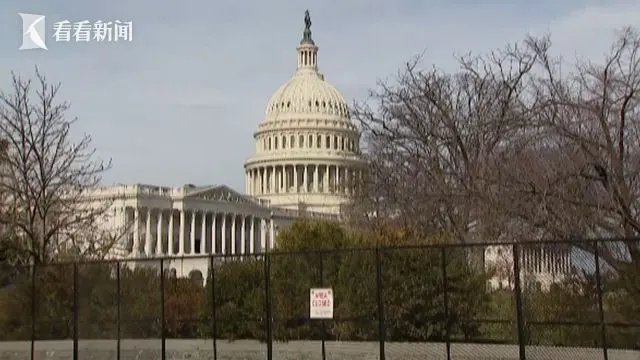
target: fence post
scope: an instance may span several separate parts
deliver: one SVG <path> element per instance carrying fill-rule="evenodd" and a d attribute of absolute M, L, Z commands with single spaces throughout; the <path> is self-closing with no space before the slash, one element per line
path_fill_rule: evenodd
<path fill-rule="evenodd" d="M 212 333 L 213 341 L 212 339 L 213 344 L 214 360 L 217 360 L 217 330 L 216 307 L 215 282 L 214 257 L 214 255 L 210 255 L 210 272 L 211 276 L 210 280 L 211 284 L 211 307 Z"/>
<path fill-rule="evenodd" d="M 265 252 L 264 266 L 265 280 L 265 302 L 266 330 L 267 352 L 267 360 L 272 360 L 272 347 L 273 343 L 272 332 L 272 315 L 271 302 L 270 279 L 270 256 L 268 252 Z"/>
<path fill-rule="evenodd" d="M 166 360 L 166 335 L 165 312 L 165 278 L 164 263 L 164 259 L 160 259 L 160 291 L 161 323 L 161 359 Z"/>
<path fill-rule="evenodd" d="M 322 356 L 322 360 L 326 360 L 326 331 L 325 320 L 321 318 L 321 344 Z M 324 287 L 324 268 L 323 253 L 321 250 L 319 253 L 319 265 L 320 287 Z"/>
<path fill-rule="evenodd" d="M 599 255 L 599 242 L 597 239 L 595 242 L 595 249 L 594 253 L 595 257 L 595 263 L 596 281 L 598 301 L 599 313 L 599 318 L 601 329 L 601 336 L 603 355 L 603 360 L 608 360 L 608 352 L 606 331 L 606 327 L 604 314 L 603 297 L 603 292 L 601 280 L 600 253 Z"/>
<path fill-rule="evenodd" d="M 443 296 L 445 319 L 445 340 L 446 348 L 447 360 L 451 360 L 451 353 L 450 330 L 450 326 L 448 296 L 448 283 L 446 250 L 446 246 L 442 245 L 441 250 L 442 269 L 443 283 Z"/>
<path fill-rule="evenodd" d="M 116 298 L 116 305 L 117 317 L 116 321 L 117 329 L 117 347 L 116 356 L 117 360 L 121 360 L 121 264 L 118 260 L 116 263 L 117 267 L 116 274 L 116 288 L 117 286 L 116 293 L 117 291 Z"/>
<path fill-rule="evenodd" d="M 30 359 L 33 360 L 35 359 L 35 352 L 36 330 L 36 312 L 37 308 L 36 303 L 37 305 L 36 296 L 37 298 L 36 291 L 37 291 L 36 284 L 36 263 L 35 258 L 31 267 L 32 276 L 31 277 L 31 294 L 32 292 L 31 301 L 31 332 L 30 355 Z"/>
<path fill-rule="evenodd" d="M 78 354 L 79 322 L 79 318 L 78 313 L 79 309 L 78 280 L 78 262 L 76 261 L 73 266 L 73 359 L 78 360 L 79 358 Z"/>
<path fill-rule="evenodd" d="M 380 248 L 376 247 L 375 251 L 376 259 L 376 285 L 377 289 L 376 296 L 378 310 L 379 326 L 379 360 L 385 360 L 385 343 L 386 333 L 385 324 L 384 307 L 383 298 L 381 260 Z"/>
<path fill-rule="evenodd" d="M 513 258 L 513 266 L 515 285 L 516 318 L 517 333 L 519 348 L 519 360 L 526 360 L 525 333 L 525 325 L 523 313 L 523 307 L 521 285 L 521 273 L 520 254 L 521 250 L 518 243 L 514 243 L 512 248 Z"/>

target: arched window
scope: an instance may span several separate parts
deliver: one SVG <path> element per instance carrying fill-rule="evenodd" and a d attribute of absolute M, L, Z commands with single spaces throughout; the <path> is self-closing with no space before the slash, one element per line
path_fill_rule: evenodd
<path fill-rule="evenodd" d="M 304 148 L 304 135 L 300 135 L 299 138 L 299 146 L 300 148 Z"/>

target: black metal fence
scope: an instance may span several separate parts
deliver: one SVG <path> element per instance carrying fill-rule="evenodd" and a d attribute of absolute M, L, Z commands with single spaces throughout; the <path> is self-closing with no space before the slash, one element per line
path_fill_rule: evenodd
<path fill-rule="evenodd" d="M 620 349 L 640 349 L 640 240 L 628 239 L 516 244 L 506 243 L 328 250 L 299 253 L 274 252 L 241 256 L 220 255 L 178 258 L 63 263 L 5 269 L 0 276 L 0 341 L 30 342 L 28 354 L 34 360 L 38 342 L 46 340 L 67 340 L 74 359 L 82 358 L 82 341 L 112 340 L 114 357 L 121 360 L 123 344 L 138 339 L 152 339 L 159 341 L 160 357 L 167 358 L 167 339 L 205 339 L 210 342 L 214 360 L 218 358 L 220 344 L 231 341 L 257 340 L 270 360 L 283 344 L 305 340 L 320 347 L 323 360 L 331 357 L 329 344 L 334 342 L 375 343 L 376 355 L 383 360 L 401 356 L 394 353 L 403 348 L 418 357 L 426 344 L 442 344 L 440 358 L 455 359 L 463 351 L 481 351 L 482 347 L 469 348 L 468 344 L 510 344 L 520 359 L 527 359 L 528 353 L 535 352 L 537 359 L 562 347 L 565 355 L 580 357 L 584 349 L 596 351 L 605 359 Z M 332 319 L 318 320 L 309 318 L 310 288 L 331 288 L 334 294 L 334 315 Z M 506 347 L 492 347 L 482 351 L 497 352 Z M 507 355 L 495 353 L 495 358 L 507 358 Z"/>

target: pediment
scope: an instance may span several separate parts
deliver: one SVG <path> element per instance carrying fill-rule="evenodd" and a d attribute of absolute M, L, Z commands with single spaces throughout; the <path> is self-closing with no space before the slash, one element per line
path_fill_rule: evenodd
<path fill-rule="evenodd" d="M 239 193 L 224 185 L 199 188 L 195 188 L 185 197 L 189 198 L 205 200 L 217 201 L 240 204 L 246 204 L 257 205 L 254 200 L 244 195 Z"/>

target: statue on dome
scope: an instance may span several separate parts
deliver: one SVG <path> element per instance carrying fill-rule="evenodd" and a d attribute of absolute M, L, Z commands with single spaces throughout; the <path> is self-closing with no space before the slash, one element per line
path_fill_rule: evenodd
<path fill-rule="evenodd" d="M 305 30 L 309 30 L 312 24 L 309 12 L 309 10 L 306 10 L 305 13 L 305 19 L 304 17 L 305 25 Z"/>

